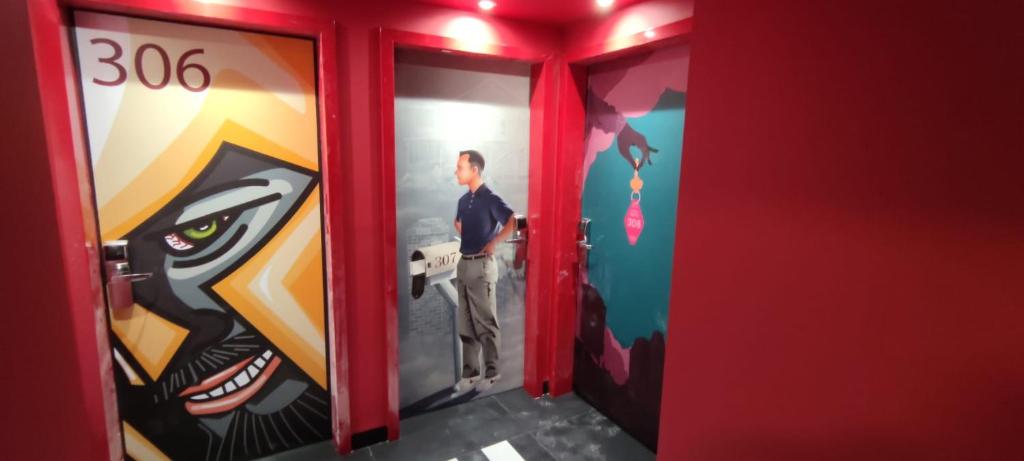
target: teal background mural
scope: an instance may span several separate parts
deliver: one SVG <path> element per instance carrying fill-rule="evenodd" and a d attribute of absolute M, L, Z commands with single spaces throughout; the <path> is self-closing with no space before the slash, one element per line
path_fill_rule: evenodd
<path fill-rule="evenodd" d="M 598 154 L 587 175 L 583 195 L 583 215 L 592 219 L 591 238 L 593 246 L 589 256 L 588 269 L 589 282 L 601 295 L 607 308 L 606 324 L 621 345 L 630 345 L 635 339 L 649 337 L 653 331 L 666 332 L 675 232 L 677 200 L 682 153 L 682 129 L 685 117 L 685 93 L 665 89 L 653 110 L 643 116 L 625 119 L 636 131 L 645 135 L 650 146 L 657 148 L 659 153 L 650 154 L 653 165 L 644 166 L 639 172 L 644 184 L 640 203 L 645 219 L 645 227 L 635 247 L 629 244 L 622 221 L 630 202 L 630 187 L 633 171 L 618 153 L 617 142 Z M 634 146 L 634 155 L 640 159 L 640 154 Z"/>

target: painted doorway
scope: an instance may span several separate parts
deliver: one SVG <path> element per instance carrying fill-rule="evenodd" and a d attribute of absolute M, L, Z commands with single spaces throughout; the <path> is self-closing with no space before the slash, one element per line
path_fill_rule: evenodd
<path fill-rule="evenodd" d="M 321 191 L 315 52 L 312 40 L 79 11 L 74 14 L 74 35 L 100 231 L 103 241 L 125 244 L 126 270 L 142 275 L 131 286 L 132 304 L 109 310 L 110 338 L 126 452 L 132 459 L 249 459 L 331 438 L 331 419 L 324 290 Z"/>
<path fill-rule="evenodd" d="M 685 110 L 689 46 L 673 46 L 594 65 L 589 70 L 583 167 L 582 215 L 584 219 L 579 288 L 579 298 L 574 360 L 574 386 L 577 393 L 650 448 L 656 451 L 672 266 Z"/>
<path fill-rule="evenodd" d="M 455 172 L 460 150 L 475 149 L 487 160 L 483 172 L 485 184 L 509 204 L 516 214 L 526 214 L 529 176 L 530 106 L 530 64 L 504 60 L 465 57 L 441 53 L 400 49 L 395 52 L 395 176 L 399 347 L 399 386 L 400 416 L 407 417 L 523 386 L 526 255 L 525 239 L 499 245 L 494 256 L 499 278 L 495 286 L 497 321 L 501 333 L 498 342 L 500 380 L 492 386 L 476 386 L 470 389 L 453 389 L 461 372 L 461 347 L 455 314 L 458 303 L 454 270 L 458 261 L 459 237 L 453 225 L 457 202 L 468 190 L 456 183 Z M 441 271 L 419 271 L 417 264 L 423 269 L 441 267 Z"/>

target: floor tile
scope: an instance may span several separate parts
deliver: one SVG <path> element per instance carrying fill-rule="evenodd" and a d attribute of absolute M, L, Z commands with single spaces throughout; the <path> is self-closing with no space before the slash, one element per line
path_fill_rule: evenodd
<path fill-rule="evenodd" d="M 383 461 L 420 459 L 429 460 L 446 460 L 530 431 L 537 423 L 527 418 L 517 418 L 513 416 L 492 397 L 487 398 L 439 411 L 411 418 L 402 422 L 401 438 L 399 442 L 371 446 L 374 459 Z"/>
<path fill-rule="evenodd" d="M 343 458 L 336 452 L 335 447 L 332 441 L 328 440 L 323 442 L 261 458 L 260 461 L 322 461 L 343 459 L 347 461 L 372 461 L 372 457 L 369 450 L 359 450 Z"/>
<path fill-rule="evenodd" d="M 571 394 L 560 397 L 534 399 L 521 389 L 517 389 L 401 420 L 401 438 L 397 441 L 380 443 L 357 451 L 346 457 L 337 456 L 330 441 L 268 457 L 264 461 L 321 460 L 394 461 L 447 461 L 454 458 L 460 461 L 488 461 L 483 448 L 505 441 L 526 461 L 624 460 L 633 461 L 654 460 L 654 454 L 577 396 Z"/>
<path fill-rule="evenodd" d="M 565 419 L 589 411 L 592 407 L 573 393 L 554 398 L 548 397 L 534 398 L 521 389 L 496 395 L 493 397 L 515 417 L 532 419 L 538 422 L 538 425 L 543 426 L 554 420 Z"/>
<path fill-rule="evenodd" d="M 526 434 L 509 440 L 509 442 L 525 461 L 557 461 L 557 459 L 544 448 L 537 440 L 533 434 Z"/>
<path fill-rule="evenodd" d="M 545 449 L 559 460 L 568 461 L 628 460 L 632 461 L 655 460 L 655 455 L 638 441 L 626 433 L 612 422 L 595 410 L 564 420 L 560 420 L 549 427 L 538 431 L 534 436 Z"/>

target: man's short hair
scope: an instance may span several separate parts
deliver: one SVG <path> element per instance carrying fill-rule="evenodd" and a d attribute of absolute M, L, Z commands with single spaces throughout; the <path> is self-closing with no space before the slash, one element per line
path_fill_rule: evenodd
<path fill-rule="evenodd" d="M 477 167 L 478 171 L 482 172 L 485 166 L 485 162 L 484 158 L 478 151 L 474 150 L 465 150 L 459 152 L 459 156 L 468 155 L 468 160 L 471 165 Z"/>

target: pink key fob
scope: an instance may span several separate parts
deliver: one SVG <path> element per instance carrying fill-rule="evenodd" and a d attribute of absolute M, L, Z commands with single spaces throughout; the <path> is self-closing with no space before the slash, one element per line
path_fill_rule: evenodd
<path fill-rule="evenodd" d="M 644 228 L 644 217 L 639 204 L 639 200 L 633 199 L 630 206 L 627 211 L 624 220 L 625 229 L 630 246 L 635 246 Z"/>

